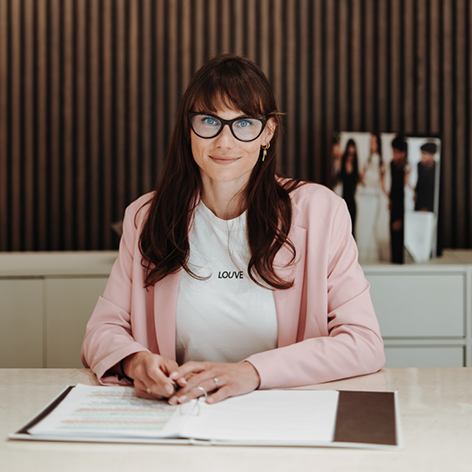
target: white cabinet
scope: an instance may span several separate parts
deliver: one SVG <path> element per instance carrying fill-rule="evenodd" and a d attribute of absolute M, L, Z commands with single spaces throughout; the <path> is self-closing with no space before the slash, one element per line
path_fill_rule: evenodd
<path fill-rule="evenodd" d="M 46 366 L 50 368 L 83 367 L 80 358 L 81 347 L 87 323 L 99 297 L 103 292 L 108 278 L 86 278 L 67 278 L 49 278 L 45 280 L 46 323 L 45 337 L 46 349 Z"/>
<path fill-rule="evenodd" d="M 86 324 L 99 297 L 103 291 L 117 253 L 117 251 L 53 253 L 0 253 L 0 367 L 81 367 L 80 352 Z M 393 265 L 389 264 L 375 264 L 363 265 L 364 272 L 371 285 L 371 294 L 383 336 L 388 367 L 449 367 L 472 366 L 472 251 L 446 251 L 442 258 L 422 264 Z"/>
<path fill-rule="evenodd" d="M 453 367 L 472 366 L 471 358 L 472 339 L 470 331 L 471 309 L 471 266 L 463 259 L 459 259 L 454 251 L 445 251 L 444 257 L 421 264 L 407 264 L 403 265 L 381 264 L 364 265 L 363 269 L 367 279 L 371 285 L 371 296 L 376 311 L 385 345 L 386 367 Z"/>
<path fill-rule="evenodd" d="M 439 345 L 435 346 L 394 346 L 387 344 L 385 347 L 386 363 L 385 367 L 463 367 L 465 364 L 465 357 L 464 347 L 454 346 L 443 346 Z"/>
<path fill-rule="evenodd" d="M 371 285 L 371 295 L 376 311 L 382 334 L 385 338 L 394 337 L 420 338 L 437 337 L 465 337 L 465 275 L 458 273 L 449 273 L 445 274 L 433 271 L 429 273 L 375 274 L 367 273 L 366 277 Z"/>
<path fill-rule="evenodd" d="M 81 367 L 80 352 L 86 324 L 99 297 L 103 292 L 117 252 L 113 251 L 102 252 L 46 253 L 8 253 L 0 254 L 0 368 L 55 367 Z"/>
<path fill-rule="evenodd" d="M 41 279 L 19 279 L 9 280 L 0 280 L 0 368 L 43 367 L 43 353 L 44 341 L 41 335 L 44 321 L 43 310 L 43 284 Z"/>

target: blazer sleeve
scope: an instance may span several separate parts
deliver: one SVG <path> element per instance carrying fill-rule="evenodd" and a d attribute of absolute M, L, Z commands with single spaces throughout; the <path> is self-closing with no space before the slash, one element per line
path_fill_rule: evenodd
<path fill-rule="evenodd" d="M 86 328 L 86 332 L 82 347 L 82 362 L 85 367 L 90 367 L 102 384 L 115 384 L 130 385 L 127 380 L 107 372 L 125 357 L 136 352 L 149 350 L 134 339 L 132 329 L 132 297 L 134 272 L 136 240 L 138 233 L 136 221 L 136 214 L 142 203 L 138 200 L 126 209 L 123 224 L 123 234 L 121 238 L 118 257 L 114 264 L 103 295 L 99 299 Z"/>
<path fill-rule="evenodd" d="M 376 372 L 385 364 L 385 358 L 380 330 L 370 296 L 369 285 L 357 260 L 357 247 L 351 233 L 351 220 L 344 201 L 339 199 L 331 224 L 327 224 L 322 230 L 328 234 L 329 239 L 325 246 L 312 248 L 307 251 L 306 267 L 322 262 L 323 267 L 313 272 L 321 275 L 318 279 L 314 279 L 305 267 L 304 290 L 300 306 L 307 306 L 307 326 L 310 322 L 327 327 L 324 335 L 313 337 L 305 336 L 300 341 L 290 345 L 250 356 L 247 360 L 253 364 L 258 371 L 261 379 L 260 388 L 290 387 L 314 384 Z M 307 300 L 308 291 L 313 290 L 313 282 L 324 287 L 316 292 L 323 294 L 316 300 Z M 289 315 L 300 317 L 296 307 L 291 308 L 295 311 Z M 313 257 L 314 252 L 318 252 L 316 261 Z M 327 254 L 320 258 L 319 251 Z M 307 236 L 312 236 L 313 227 Z"/>

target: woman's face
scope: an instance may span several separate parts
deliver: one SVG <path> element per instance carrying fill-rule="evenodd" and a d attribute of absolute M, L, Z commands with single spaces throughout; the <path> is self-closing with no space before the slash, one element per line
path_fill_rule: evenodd
<path fill-rule="evenodd" d="M 354 157 L 356 153 L 356 149 L 354 145 L 349 145 L 347 149 L 347 153 L 346 157 L 347 157 L 346 161 L 349 162 L 353 161 Z"/>
<path fill-rule="evenodd" d="M 267 123 L 261 135 L 252 142 L 242 142 L 235 138 L 226 124 L 222 130 L 215 138 L 205 139 L 198 136 L 191 129 L 191 147 L 193 156 L 200 169 L 202 180 L 204 186 L 217 182 L 231 182 L 242 188 L 246 183 L 259 157 L 262 144 L 267 144 L 273 136 L 276 124 L 272 117 Z M 227 108 L 223 108 L 212 114 L 225 120 L 229 120 L 245 116 L 242 112 Z"/>
<path fill-rule="evenodd" d="M 373 154 L 377 154 L 379 150 L 378 141 L 376 136 L 372 134 L 371 139 L 371 145 L 370 143 L 371 149 L 371 153 Z"/>

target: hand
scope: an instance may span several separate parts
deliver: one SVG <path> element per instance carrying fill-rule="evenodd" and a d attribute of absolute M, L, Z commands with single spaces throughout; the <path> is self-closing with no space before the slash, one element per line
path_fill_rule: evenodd
<path fill-rule="evenodd" d="M 155 398 L 159 399 L 171 397 L 175 392 L 174 384 L 169 378 L 169 374 L 178 369 L 178 364 L 174 361 L 146 351 L 142 351 L 131 355 L 124 359 L 123 365 L 126 375 L 133 379 L 137 396 L 143 398 Z"/>
<path fill-rule="evenodd" d="M 184 403 L 205 394 L 199 387 L 203 388 L 207 393 L 213 392 L 207 399 L 207 403 L 214 403 L 219 402 L 229 397 L 240 395 L 251 392 L 259 387 L 260 383 L 260 378 L 258 372 L 250 362 L 246 361 L 241 363 L 188 362 L 171 373 L 170 378 L 176 381 L 176 383 L 182 387 L 175 395 L 170 398 L 169 403 L 171 404 Z"/>

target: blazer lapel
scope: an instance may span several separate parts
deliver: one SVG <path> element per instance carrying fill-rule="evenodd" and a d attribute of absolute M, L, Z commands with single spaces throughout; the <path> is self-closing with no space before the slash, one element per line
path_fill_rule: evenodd
<path fill-rule="evenodd" d="M 176 325 L 175 318 L 181 270 L 177 272 L 169 275 L 154 285 L 154 309 L 156 336 L 160 355 L 172 360 L 176 360 Z"/>
<path fill-rule="evenodd" d="M 274 298 L 276 307 L 278 324 L 278 347 L 282 347 L 287 346 L 296 342 L 300 322 L 305 322 L 299 318 L 302 311 L 301 303 L 304 280 L 305 252 L 306 244 L 306 229 L 292 226 L 289 237 L 296 249 L 296 257 L 295 261 L 292 265 L 288 265 L 293 254 L 284 246 L 277 254 L 274 261 L 274 266 L 278 274 L 285 280 L 294 280 L 295 282 L 291 288 L 286 290 L 274 290 Z"/>

